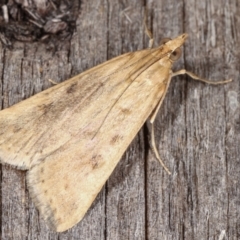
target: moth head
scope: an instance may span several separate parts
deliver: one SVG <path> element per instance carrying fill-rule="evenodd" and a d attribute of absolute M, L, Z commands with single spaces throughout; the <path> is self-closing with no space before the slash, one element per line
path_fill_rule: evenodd
<path fill-rule="evenodd" d="M 175 61 L 179 59 L 181 55 L 182 51 L 180 47 L 176 49 L 171 53 L 170 58 L 172 61 Z"/>
<path fill-rule="evenodd" d="M 175 61 L 179 59 L 181 55 L 182 52 L 180 47 L 182 46 L 188 36 L 187 34 L 183 34 L 174 39 L 168 38 L 166 38 L 162 39 L 161 44 L 161 45 L 165 45 L 169 48 L 170 52 L 170 56 L 169 57 L 171 61 Z"/>

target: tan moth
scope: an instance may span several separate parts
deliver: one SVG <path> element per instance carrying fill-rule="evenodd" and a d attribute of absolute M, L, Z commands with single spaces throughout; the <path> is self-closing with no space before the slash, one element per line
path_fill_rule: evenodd
<path fill-rule="evenodd" d="M 41 215 L 47 222 L 50 227 L 59 232 L 69 229 L 81 220 L 111 174 L 125 151 L 148 117 L 152 125 L 152 145 L 156 156 L 168 173 L 169 171 L 162 163 L 155 144 L 153 122 L 165 96 L 172 77 L 181 74 L 187 74 L 193 78 L 210 84 L 219 84 L 231 81 L 213 82 L 200 78 L 184 69 L 173 73 L 171 69 L 173 63 L 178 57 L 178 50 L 186 40 L 188 34 L 183 34 L 172 40 L 168 40 L 158 47 L 124 54 L 97 66 L 15 105 L 0 112 L 0 162 L 12 165 L 22 170 L 27 170 L 27 181 L 30 194 Z"/>

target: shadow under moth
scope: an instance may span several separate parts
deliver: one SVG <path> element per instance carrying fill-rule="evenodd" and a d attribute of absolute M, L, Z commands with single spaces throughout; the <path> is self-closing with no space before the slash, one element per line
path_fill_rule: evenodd
<path fill-rule="evenodd" d="M 168 173 L 170 173 L 161 160 L 155 144 L 153 122 L 165 96 L 172 77 L 181 74 L 187 74 L 194 79 L 211 84 L 219 84 L 231 81 L 213 82 L 198 77 L 192 73 L 183 69 L 174 73 L 172 71 L 172 63 L 179 58 L 179 49 L 187 39 L 187 34 L 182 34 L 174 39 L 166 41 L 157 48 L 152 48 L 124 54 L 88 70 L 68 80 L 54 86 L 0 112 L 0 157 L 1 163 L 6 163 L 14 166 L 22 170 L 27 170 L 27 183 L 32 200 L 36 205 L 41 215 L 52 229 L 59 232 L 64 231 L 72 227 L 81 220 L 111 174 L 127 148 L 146 120 L 150 117 L 150 122 L 152 126 L 152 144 L 154 153 Z"/>

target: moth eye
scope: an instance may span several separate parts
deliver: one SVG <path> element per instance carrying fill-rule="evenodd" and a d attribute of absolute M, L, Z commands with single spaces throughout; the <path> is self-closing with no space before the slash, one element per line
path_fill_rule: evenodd
<path fill-rule="evenodd" d="M 180 48 L 176 48 L 178 49 L 174 49 L 176 50 L 172 52 L 170 56 L 170 59 L 173 61 L 175 61 L 179 59 L 181 55 L 182 52 Z"/>
<path fill-rule="evenodd" d="M 160 45 L 162 45 L 168 42 L 169 41 L 173 39 L 169 38 L 164 38 L 160 41 Z"/>

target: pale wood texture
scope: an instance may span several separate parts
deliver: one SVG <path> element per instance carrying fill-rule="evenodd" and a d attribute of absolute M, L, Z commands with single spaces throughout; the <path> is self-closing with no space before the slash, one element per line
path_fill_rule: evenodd
<path fill-rule="evenodd" d="M 189 33 L 189 39 L 184 47 L 182 59 L 175 65 L 175 69 L 185 68 L 207 78 L 219 80 L 233 78 L 234 82 L 224 86 L 210 86 L 196 82 L 182 75 L 174 79 L 158 116 L 155 126 L 156 136 L 160 155 L 173 174 L 169 177 L 154 157 L 149 144 L 149 130 L 146 124 L 133 142 L 83 220 L 71 230 L 60 234 L 50 231 L 40 218 L 28 194 L 25 181 L 25 173 L 7 166 L 2 166 L 1 183 L 1 239 L 117 239 L 228 239 L 235 240 L 240 239 L 240 165 L 239 148 L 240 140 L 239 105 L 240 7 L 237 1 L 172 1 L 161 0 L 143 2 L 134 0 L 122 1 L 88 1 L 84 0 L 81 5 L 81 12 L 78 18 L 76 32 L 72 38 L 70 51 L 53 53 L 46 50 L 44 45 L 38 43 L 30 44 L 16 43 L 12 51 L 0 47 L 0 77 L 1 108 L 5 108 L 51 86 L 49 78 L 59 82 L 66 79 L 122 53 L 142 49 L 148 46 L 148 40 L 143 29 L 144 5 L 148 7 L 148 23 L 153 32 L 156 45 L 163 37 L 174 37 L 184 32 Z"/>

